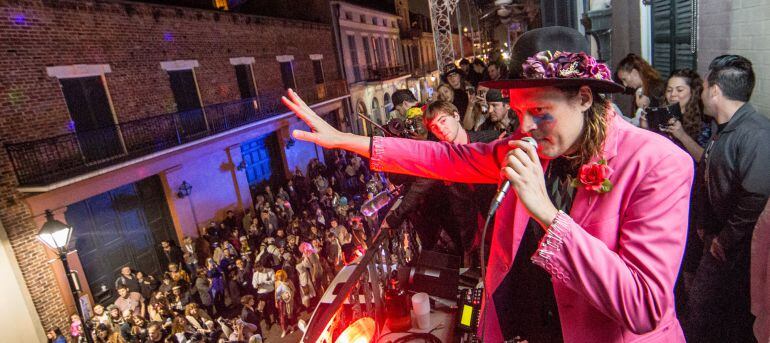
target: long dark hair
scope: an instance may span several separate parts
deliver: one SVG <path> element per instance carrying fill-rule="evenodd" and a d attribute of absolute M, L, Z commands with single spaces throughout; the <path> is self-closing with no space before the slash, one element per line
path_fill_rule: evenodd
<path fill-rule="evenodd" d="M 690 89 L 691 93 L 690 99 L 686 105 L 682 117 L 682 126 L 687 134 L 694 139 L 696 139 L 700 133 L 703 120 L 703 103 L 701 98 L 701 94 L 703 89 L 703 82 L 698 73 L 690 69 L 685 68 L 673 71 L 669 79 L 676 77 L 682 78 Z"/>
<path fill-rule="evenodd" d="M 598 156 L 602 159 L 601 153 L 607 134 L 607 129 L 609 125 L 609 120 L 608 115 L 612 108 L 610 102 L 593 90 L 591 90 L 593 101 L 591 106 L 584 113 L 585 124 L 583 133 L 576 144 L 577 149 L 574 158 L 571 158 L 570 169 L 574 172 L 582 165 L 589 163 L 594 156 Z M 571 87 L 556 87 L 570 97 L 578 96 L 579 92 L 579 88 Z"/>
<path fill-rule="evenodd" d="M 630 73 L 633 70 L 637 70 L 642 81 L 644 94 L 645 96 L 649 97 L 653 105 L 660 102 L 663 98 L 665 90 L 665 86 L 660 74 L 645 60 L 636 54 L 630 53 L 620 61 L 616 73 L 616 79 L 619 79 L 617 72 L 622 71 Z"/>

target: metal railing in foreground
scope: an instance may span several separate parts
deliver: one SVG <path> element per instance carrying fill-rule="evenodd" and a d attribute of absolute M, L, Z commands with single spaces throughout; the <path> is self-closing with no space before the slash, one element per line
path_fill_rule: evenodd
<path fill-rule="evenodd" d="M 397 268 L 392 264 L 393 255 L 388 246 L 392 229 L 386 229 L 380 228 L 368 244 L 368 248 L 362 257 L 360 257 L 352 271 L 341 270 L 329 287 L 335 297 L 328 303 L 324 303 L 323 297 L 312 316 L 303 336 L 302 342 L 311 343 L 319 342 L 324 343 L 333 343 L 347 326 L 357 320 L 364 317 L 371 317 L 376 324 L 375 337 L 379 336 L 385 323 L 385 314 L 383 296 L 384 286 L 392 272 Z M 400 203 L 400 199 L 394 203 L 390 210 L 395 209 Z"/>

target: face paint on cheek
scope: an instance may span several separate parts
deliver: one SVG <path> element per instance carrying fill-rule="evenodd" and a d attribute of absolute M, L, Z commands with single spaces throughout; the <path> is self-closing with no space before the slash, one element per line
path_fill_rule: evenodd
<path fill-rule="evenodd" d="M 533 120 L 538 127 L 544 127 L 548 126 L 549 127 L 554 125 L 556 121 L 554 117 L 554 116 L 549 113 L 546 113 L 541 116 L 535 117 L 533 117 Z"/>

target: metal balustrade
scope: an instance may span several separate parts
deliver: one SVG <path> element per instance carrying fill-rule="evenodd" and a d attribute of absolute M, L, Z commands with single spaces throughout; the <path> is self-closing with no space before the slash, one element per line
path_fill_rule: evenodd
<path fill-rule="evenodd" d="M 111 126 L 85 131 L 75 131 L 70 133 L 31 141 L 6 143 L 5 147 L 13 166 L 19 184 L 23 186 L 44 185 L 123 162 L 135 158 L 154 153 L 275 116 L 289 111 L 280 101 L 280 96 L 285 94 L 284 90 L 264 91 L 257 97 L 210 105 L 191 110 L 165 114 L 119 123 Z M 347 86 L 344 80 L 336 80 L 296 90 L 308 104 L 314 104 L 348 94 Z"/>

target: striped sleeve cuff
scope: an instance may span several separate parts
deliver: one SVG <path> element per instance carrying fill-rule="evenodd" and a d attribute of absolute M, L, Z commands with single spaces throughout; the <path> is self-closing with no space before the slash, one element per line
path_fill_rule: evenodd
<path fill-rule="evenodd" d="M 570 238 L 571 234 L 571 227 L 574 222 L 571 217 L 562 211 L 559 211 L 550 226 L 546 229 L 546 233 L 541 241 L 537 250 L 531 259 L 533 263 L 543 268 L 553 277 L 565 282 L 569 281 L 570 277 L 567 271 L 564 270 L 558 265 L 556 256 L 562 253 L 565 240 Z"/>
<path fill-rule="evenodd" d="M 382 141 L 383 137 L 377 136 L 373 136 L 370 145 L 370 169 L 373 171 L 383 171 L 384 164 L 382 160 L 385 150 Z"/>

